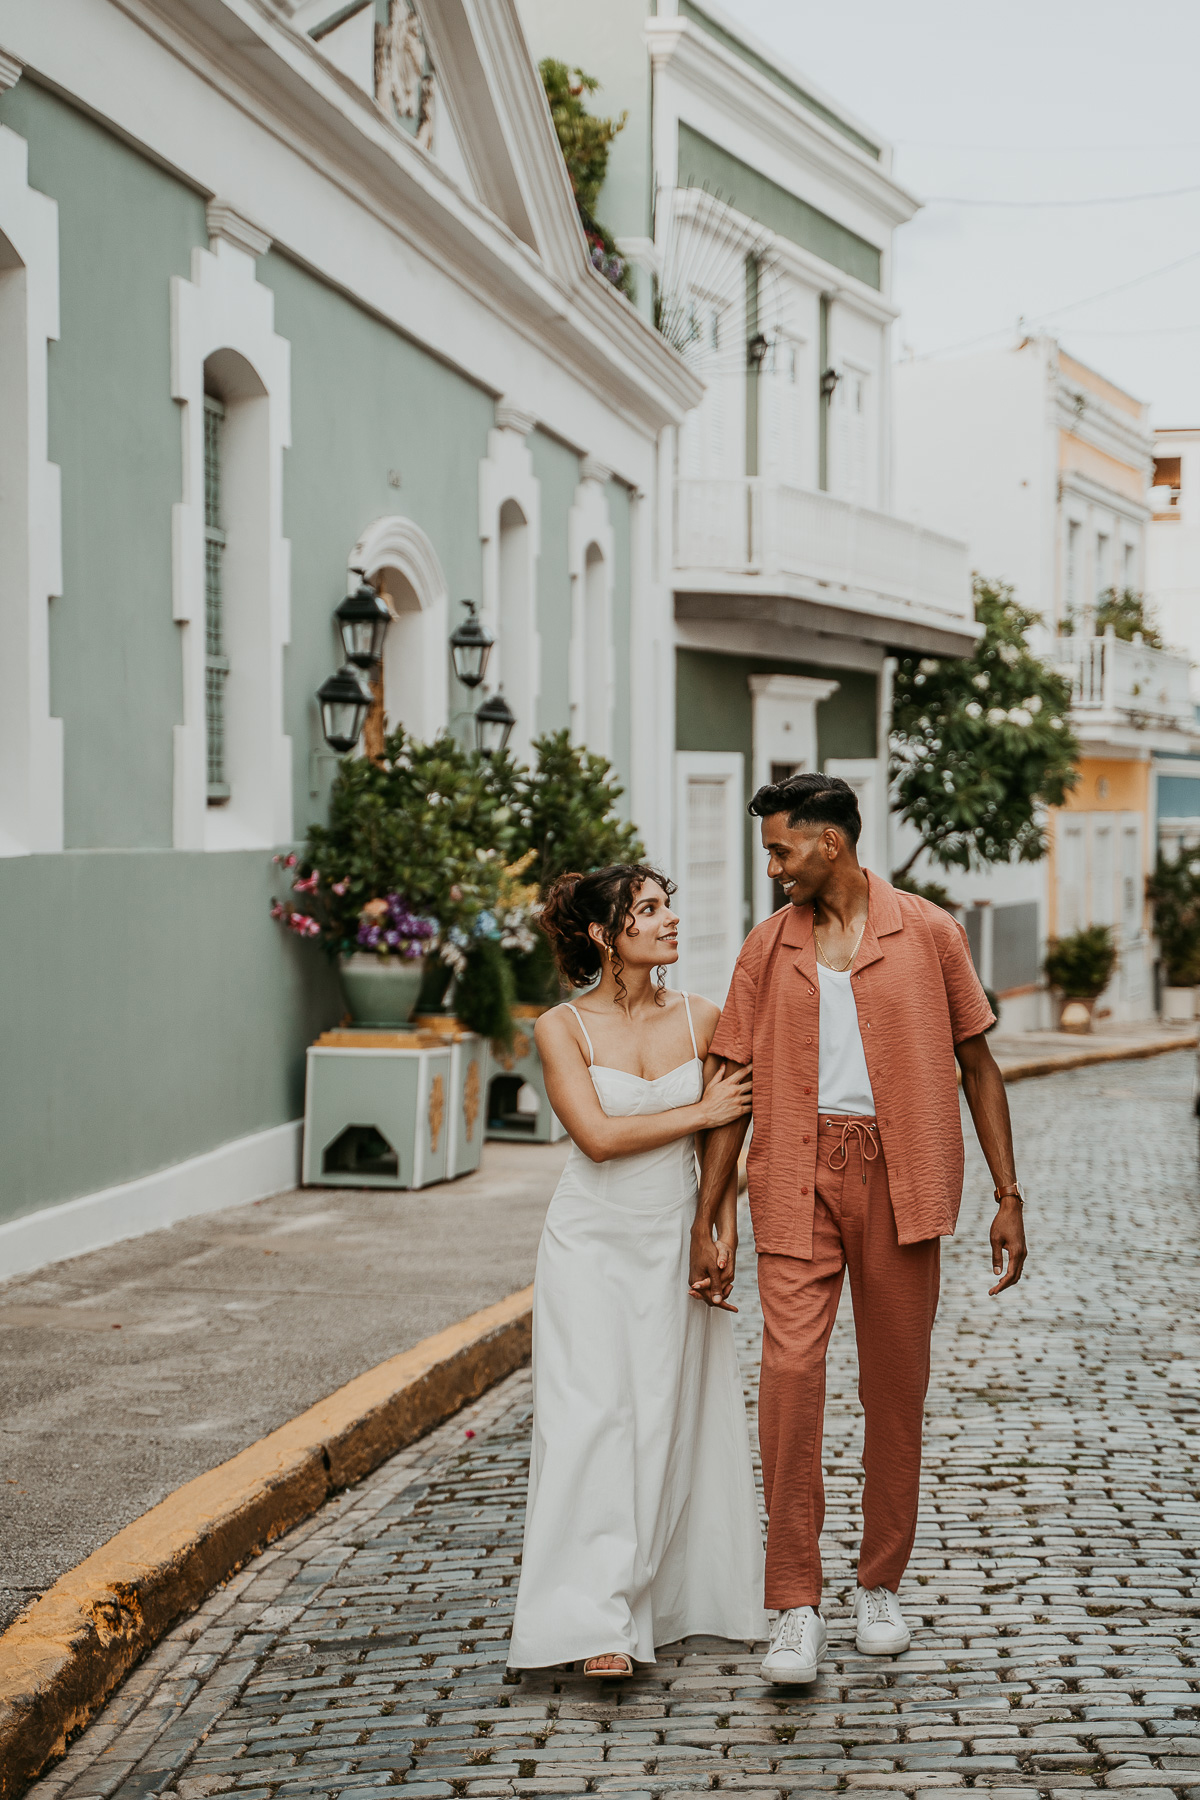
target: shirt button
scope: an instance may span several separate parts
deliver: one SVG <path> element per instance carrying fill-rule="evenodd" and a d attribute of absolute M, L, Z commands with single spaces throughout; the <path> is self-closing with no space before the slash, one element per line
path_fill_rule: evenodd
<path fill-rule="evenodd" d="M 802 1195 L 807 1195 L 809 1190 L 808 1190 L 807 1186 L 802 1186 L 801 1191 L 800 1189 Z"/>
<path fill-rule="evenodd" d="M 806 1096 L 812 1093 L 811 1087 L 805 1087 L 803 1090 Z"/>
<path fill-rule="evenodd" d="M 810 1138 L 809 1134 L 804 1134 L 802 1141 L 806 1144 L 810 1142 Z"/>
<path fill-rule="evenodd" d="M 811 1045 L 813 1041 L 811 1037 L 807 1037 L 805 1040 L 806 1044 Z"/>

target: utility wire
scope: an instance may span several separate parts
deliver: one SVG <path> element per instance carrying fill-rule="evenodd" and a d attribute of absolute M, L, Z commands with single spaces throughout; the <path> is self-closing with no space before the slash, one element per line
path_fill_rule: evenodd
<path fill-rule="evenodd" d="M 1021 209 L 1049 209 L 1120 205 L 1168 199 L 1200 193 L 1200 183 L 1168 190 L 1160 190 L 1131 194 L 1070 199 L 1024 200 L 939 196 L 927 196 L 924 205 L 944 205 L 962 207 Z"/>

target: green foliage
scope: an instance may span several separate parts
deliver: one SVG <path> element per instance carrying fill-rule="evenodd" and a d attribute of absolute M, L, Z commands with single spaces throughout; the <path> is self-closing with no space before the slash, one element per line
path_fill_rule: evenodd
<path fill-rule="evenodd" d="M 902 891 L 911 893 L 927 900 L 953 914 L 957 914 L 959 908 L 947 887 L 937 882 L 917 882 L 908 873 L 901 873 L 893 878 L 893 885 Z"/>
<path fill-rule="evenodd" d="M 536 881 L 543 894 L 559 875 L 570 869 L 586 872 L 614 863 L 642 861 L 645 851 L 635 828 L 620 818 L 616 805 L 623 792 L 608 761 L 572 743 L 566 729 L 534 740 L 536 763 L 531 772 L 510 764 L 512 813 L 520 820 L 514 827 L 516 857 L 531 849 L 536 853 L 528 878 Z"/>
<path fill-rule="evenodd" d="M 1066 680 L 1029 651 L 1025 636 L 1038 617 L 1016 603 L 1010 586 L 974 579 L 976 619 L 986 628 L 973 655 L 966 658 L 902 658 L 895 682 L 891 773 L 898 813 L 918 829 L 922 842 L 900 874 L 906 873 L 923 849 L 941 867 L 968 869 L 998 862 L 1040 860 L 1047 848 L 1040 811 L 1061 804 L 1077 781 L 1078 745 L 1069 725 L 1070 686 Z"/>
<path fill-rule="evenodd" d="M 465 966 L 457 977 L 454 1004 L 455 1012 L 461 1024 L 483 1037 L 510 1047 L 514 1036 L 512 1009 L 515 996 L 515 983 L 509 959 L 497 939 L 483 938 L 473 943 L 467 954 Z"/>
<path fill-rule="evenodd" d="M 1144 594 L 1127 587 L 1119 591 L 1111 586 L 1100 594 L 1094 615 L 1094 628 L 1096 635 L 1103 635 L 1111 624 L 1117 638 L 1130 641 L 1139 633 L 1147 646 L 1158 649 L 1163 647 L 1162 639 L 1148 612 Z"/>
<path fill-rule="evenodd" d="M 379 762 L 361 755 L 342 758 L 332 792 L 328 825 L 310 826 L 303 866 L 305 874 L 320 869 L 321 893 L 333 927 L 322 939 L 331 956 L 353 950 L 362 906 L 389 893 L 401 894 L 415 911 L 435 915 L 444 933 L 455 927 L 469 935 L 479 915 L 498 904 L 505 863 L 512 859 L 520 822 L 511 805 L 514 766 L 506 757 L 492 760 L 464 749 L 446 734 L 425 745 L 398 729 L 387 737 Z"/>
<path fill-rule="evenodd" d="M 1093 925 L 1070 935 L 1051 941 L 1043 964 L 1047 979 L 1069 999 L 1094 999 L 1103 991 L 1111 978 L 1117 959 L 1117 952 L 1111 927 L 1104 925 Z"/>
<path fill-rule="evenodd" d="M 623 111 L 619 119 L 596 117 L 588 111 L 582 96 L 598 91 L 599 80 L 552 58 L 544 58 L 538 66 L 594 266 L 617 287 L 632 298 L 632 272 L 608 230 L 595 219 L 595 209 L 606 175 L 610 145 L 627 123 L 628 113 Z"/>
<path fill-rule="evenodd" d="M 592 216 L 605 179 L 610 145 L 627 123 L 627 111 L 618 119 L 597 117 L 588 112 L 583 96 L 598 91 L 600 84 L 597 79 L 552 58 L 545 58 L 539 64 L 539 70 L 577 204 L 582 212 Z"/>
<path fill-rule="evenodd" d="M 556 1005 L 562 996 L 561 982 L 548 939 L 538 929 L 534 948 L 522 955 L 512 955 L 511 960 L 516 990 L 516 998 L 519 1002 L 537 1005 Z"/>
<path fill-rule="evenodd" d="M 1182 849 L 1175 859 L 1160 856 L 1154 873 L 1147 883 L 1147 893 L 1153 907 L 1154 929 L 1160 943 L 1168 986 L 1188 987 L 1200 984 L 1200 849 Z"/>

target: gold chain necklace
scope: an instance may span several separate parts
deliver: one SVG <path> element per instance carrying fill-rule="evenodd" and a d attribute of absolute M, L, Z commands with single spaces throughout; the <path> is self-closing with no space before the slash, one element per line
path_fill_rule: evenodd
<path fill-rule="evenodd" d="M 819 960 L 832 972 L 846 972 L 851 968 L 865 932 L 866 921 L 865 919 L 847 961 L 839 967 L 831 963 L 823 951 L 814 925 L 814 943 Z"/>

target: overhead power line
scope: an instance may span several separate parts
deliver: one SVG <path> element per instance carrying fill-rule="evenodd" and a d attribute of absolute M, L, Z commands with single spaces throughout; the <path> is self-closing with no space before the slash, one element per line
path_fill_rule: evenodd
<path fill-rule="evenodd" d="M 1019 209 L 1048 209 L 1111 206 L 1169 199 L 1200 193 L 1200 183 L 1168 190 L 1160 190 L 1130 194 L 1068 199 L 1038 199 L 1026 200 L 941 196 L 927 196 L 924 205 L 948 205 L 957 207 Z"/>

